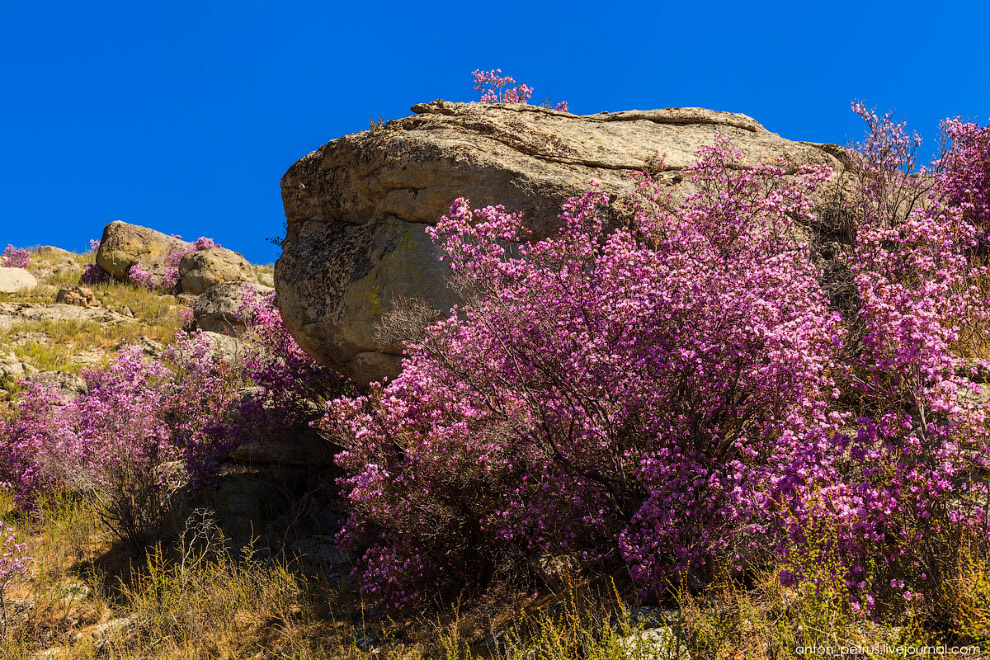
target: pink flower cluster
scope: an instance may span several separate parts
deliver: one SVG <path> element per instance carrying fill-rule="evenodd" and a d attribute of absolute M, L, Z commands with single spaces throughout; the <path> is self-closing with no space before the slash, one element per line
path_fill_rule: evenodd
<path fill-rule="evenodd" d="M 483 103 L 512 103 L 527 104 L 533 93 L 533 89 L 524 83 L 510 87 L 517 81 L 510 76 L 503 76 L 500 68 L 488 71 L 478 70 L 472 72 L 475 84 L 473 88 L 481 94 L 479 101 Z M 562 112 L 568 112 L 568 105 L 565 100 L 553 106 L 555 110 Z"/>
<path fill-rule="evenodd" d="M 27 250 L 20 248 L 16 248 L 12 245 L 8 244 L 4 251 L 0 255 L 0 266 L 15 268 L 22 268 L 27 269 L 30 265 L 30 254 Z"/>

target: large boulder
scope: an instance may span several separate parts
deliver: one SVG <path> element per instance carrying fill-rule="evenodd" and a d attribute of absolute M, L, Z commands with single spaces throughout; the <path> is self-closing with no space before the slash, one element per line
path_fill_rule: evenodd
<path fill-rule="evenodd" d="M 193 303 L 193 315 L 196 326 L 205 331 L 221 333 L 228 333 L 233 330 L 244 325 L 244 313 L 242 309 L 248 296 L 254 296 L 271 292 L 273 289 L 256 284 L 237 282 L 224 282 L 210 288 Z"/>
<path fill-rule="evenodd" d="M 193 250 L 192 245 L 180 239 L 152 229 L 115 220 L 105 227 L 96 258 L 96 262 L 100 268 L 115 278 L 122 281 L 127 279 L 129 268 L 139 263 L 149 272 L 159 275 L 164 273 L 168 256 L 173 252 Z"/>
<path fill-rule="evenodd" d="M 31 273 L 24 269 L 20 268 L 0 267 L 0 293 L 19 293 L 28 292 L 36 288 L 38 284 L 37 280 Z"/>
<path fill-rule="evenodd" d="M 384 127 L 336 139 L 295 163 L 282 178 L 282 195 L 288 226 L 275 276 L 279 307 L 286 325 L 303 348 L 324 363 L 363 383 L 398 374 L 402 346 L 378 332 L 382 316 L 412 300 L 433 309 L 437 317 L 447 314 L 457 298 L 445 284 L 447 271 L 423 229 L 443 216 L 457 197 L 467 197 L 475 208 L 496 204 L 521 213 L 537 239 L 553 234 L 559 226 L 560 206 L 570 197 L 584 193 L 593 179 L 618 202 L 610 206 L 611 222 L 620 222 L 625 212 L 622 202 L 635 188 L 627 172 L 651 169 L 679 200 L 692 191 L 681 170 L 695 161 L 695 149 L 713 142 L 717 133 L 728 137 L 751 160 L 784 157 L 795 164 L 823 164 L 841 170 L 838 147 L 785 140 L 745 115 L 694 108 L 674 108 L 580 116 L 522 104 L 463 104 L 437 101 L 412 107 L 417 115 L 390 122 Z"/>
<path fill-rule="evenodd" d="M 241 255 L 231 250 L 220 247 L 215 247 L 191 252 L 183 256 L 179 264 L 179 275 L 183 292 L 198 296 L 216 284 L 224 282 L 243 282 L 258 283 L 257 277 L 250 263 Z"/>

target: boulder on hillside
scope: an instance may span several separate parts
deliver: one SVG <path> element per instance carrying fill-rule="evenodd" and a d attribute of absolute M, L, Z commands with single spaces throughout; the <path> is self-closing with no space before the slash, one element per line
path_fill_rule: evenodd
<path fill-rule="evenodd" d="M 20 268 L 0 267 L 0 293 L 21 293 L 28 292 L 36 288 L 38 284 L 37 280 L 31 273 L 24 269 Z"/>
<path fill-rule="evenodd" d="M 219 246 L 192 252 L 183 256 L 179 264 L 179 275 L 183 292 L 198 296 L 216 284 L 224 282 L 241 282 L 258 283 L 257 277 L 250 263 L 241 255 L 231 250 Z"/>
<path fill-rule="evenodd" d="M 841 172 L 837 147 L 785 140 L 745 115 L 694 108 L 675 108 L 579 116 L 521 104 L 465 104 L 437 101 L 412 107 L 417 115 L 389 122 L 385 127 L 336 139 L 295 163 L 282 178 L 282 195 L 288 227 L 275 275 L 278 303 L 285 324 L 302 347 L 317 359 L 363 384 L 398 373 L 402 344 L 384 339 L 378 330 L 383 314 L 411 299 L 432 309 L 436 316 L 444 316 L 458 299 L 446 285 L 447 266 L 438 261 L 440 255 L 423 230 L 446 214 L 455 198 L 467 197 L 475 208 L 502 203 L 509 211 L 520 211 L 537 239 L 556 232 L 561 205 L 569 198 L 584 193 L 593 179 L 617 202 L 610 206 L 606 220 L 615 223 L 624 219 L 624 202 L 635 188 L 626 171 L 649 170 L 680 200 L 693 191 L 680 170 L 694 162 L 696 148 L 713 143 L 716 133 L 728 137 L 750 160 L 783 157 L 795 164 L 825 164 Z"/>
<path fill-rule="evenodd" d="M 198 298 L 193 305 L 193 315 L 196 326 L 202 330 L 220 333 L 229 332 L 233 329 L 243 325 L 243 315 L 241 310 L 248 295 L 255 295 L 269 292 L 273 289 L 256 284 L 240 282 L 224 282 L 210 288 Z"/>
<path fill-rule="evenodd" d="M 160 275 L 164 273 L 167 258 L 171 252 L 181 250 L 188 251 L 192 250 L 192 245 L 179 239 L 152 229 L 115 220 L 105 227 L 96 258 L 96 262 L 100 268 L 118 280 L 123 281 L 127 279 L 129 269 L 134 265 L 140 263 L 147 271 Z"/>

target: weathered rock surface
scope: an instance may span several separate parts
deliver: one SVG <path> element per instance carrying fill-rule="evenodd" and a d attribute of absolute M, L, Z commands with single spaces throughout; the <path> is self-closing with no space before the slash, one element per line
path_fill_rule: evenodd
<path fill-rule="evenodd" d="M 22 268 L 0 267 L 0 293 L 18 293 L 31 291 L 38 286 L 38 281 L 31 273 Z"/>
<path fill-rule="evenodd" d="M 115 278 L 122 281 L 127 279 L 128 270 L 138 262 L 148 271 L 159 275 L 164 273 L 166 259 L 171 251 L 180 249 L 191 250 L 192 246 L 184 241 L 149 228 L 117 221 L 113 221 L 105 227 L 95 262 L 106 272 Z"/>
<path fill-rule="evenodd" d="M 224 282 L 243 282 L 258 283 L 257 277 L 250 263 L 241 255 L 231 250 L 220 247 L 206 249 L 187 253 L 181 260 L 179 266 L 179 274 L 183 291 L 198 296 L 216 284 Z"/>
<path fill-rule="evenodd" d="M 437 101 L 412 107 L 417 115 L 390 122 L 384 128 L 337 138 L 294 164 L 281 180 L 288 230 L 275 276 L 279 307 L 286 325 L 303 348 L 322 362 L 364 383 L 397 374 L 402 346 L 377 339 L 381 316 L 404 299 L 422 300 L 443 315 L 457 299 L 445 285 L 446 267 L 438 262 L 439 253 L 424 233 L 425 225 L 435 224 L 457 197 L 467 197 L 477 209 L 494 203 L 522 213 L 537 239 L 555 232 L 560 208 L 568 198 L 586 192 L 592 179 L 620 203 L 634 189 L 626 171 L 652 169 L 658 155 L 664 158 L 657 177 L 669 186 L 676 200 L 691 192 L 679 170 L 694 162 L 696 148 L 712 143 L 716 134 L 727 136 L 751 160 L 783 156 L 795 164 L 825 164 L 841 171 L 838 147 L 785 140 L 745 115 L 692 108 L 674 108 L 578 116 L 525 105 L 460 104 Z M 621 219 L 622 203 L 611 206 L 612 220 Z"/>
<path fill-rule="evenodd" d="M 83 307 L 99 307 L 100 304 L 93 290 L 88 288 L 76 285 L 64 285 L 59 290 L 56 297 L 56 303 L 72 305 Z"/>
<path fill-rule="evenodd" d="M 273 291 L 271 289 L 257 284 L 237 282 L 225 282 L 213 286 L 197 299 L 193 305 L 194 322 L 200 329 L 213 332 L 225 332 L 242 325 L 241 308 L 245 300 L 245 295 L 259 294 Z"/>

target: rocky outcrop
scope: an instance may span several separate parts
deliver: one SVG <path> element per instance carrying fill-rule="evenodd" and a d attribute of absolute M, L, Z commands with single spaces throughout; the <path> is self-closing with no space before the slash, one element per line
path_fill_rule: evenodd
<path fill-rule="evenodd" d="M 694 150 L 713 141 L 716 134 L 727 136 L 750 160 L 783 157 L 796 164 L 825 164 L 841 170 L 836 147 L 785 140 L 745 115 L 692 108 L 675 108 L 578 116 L 526 105 L 459 104 L 437 101 L 412 107 L 417 115 L 390 122 L 384 127 L 336 139 L 292 165 L 281 181 L 288 230 L 275 276 L 279 307 L 286 324 L 302 347 L 321 361 L 363 383 L 397 374 L 402 346 L 383 340 L 377 330 L 383 314 L 408 299 L 421 301 L 443 316 L 457 299 L 445 285 L 446 270 L 423 228 L 437 222 L 457 197 L 467 197 L 475 208 L 500 203 L 511 211 L 521 211 L 537 239 L 555 233 L 562 202 L 587 190 L 592 179 L 620 203 L 634 189 L 627 171 L 653 169 L 678 200 L 691 192 L 680 170 L 695 161 Z M 623 205 L 617 202 L 609 209 L 614 222 L 622 218 Z"/>
<path fill-rule="evenodd" d="M 164 273 L 167 258 L 173 250 L 192 251 L 192 246 L 184 241 L 149 228 L 117 221 L 113 221 L 105 227 L 96 258 L 96 262 L 100 268 L 118 280 L 126 280 L 130 268 L 139 262 L 148 272 L 160 275 Z"/>
<path fill-rule="evenodd" d="M 241 255 L 231 250 L 219 246 L 207 249 L 191 252 L 182 257 L 179 266 L 179 275 L 183 292 L 198 296 L 216 284 L 224 282 L 241 282 L 258 283 L 257 277 L 250 263 Z"/>
<path fill-rule="evenodd" d="M 0 293 L 21 293 L 30 291 L 34 289 L 38 286 L 38 281 L 31 273 L 22 268 L 0 267 Z"/>

